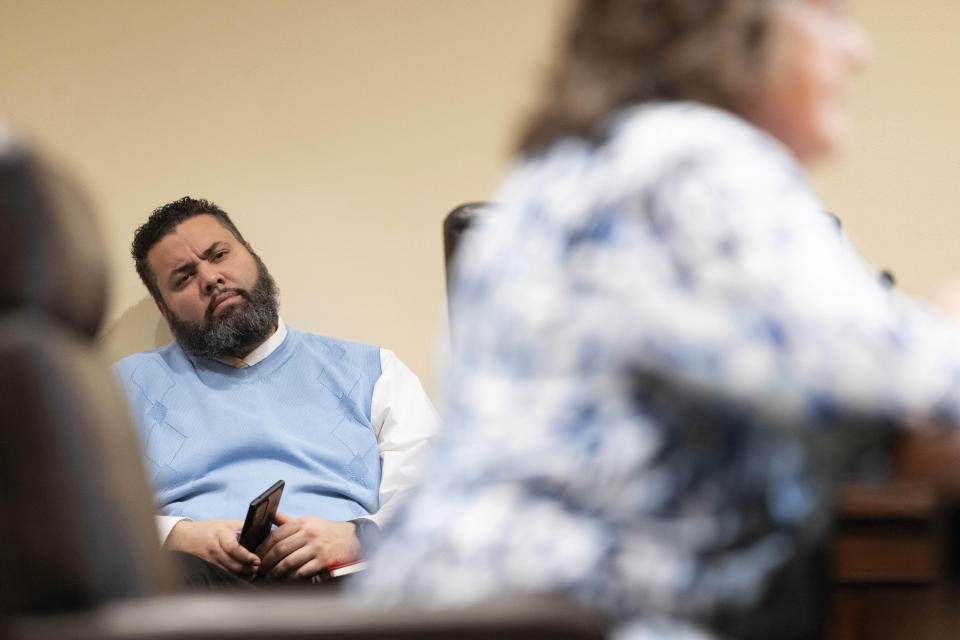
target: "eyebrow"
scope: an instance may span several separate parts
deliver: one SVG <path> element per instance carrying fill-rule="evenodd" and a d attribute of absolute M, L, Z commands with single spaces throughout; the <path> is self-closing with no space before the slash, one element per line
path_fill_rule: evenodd
<path fill-rule="evenodd" d="M 179 274 L 192 271 L 196 267 L 197 261 L 195 260 L 180 265 L 172 270 L 168 278 L 168 286 L 173 286 L 175 277 Z M 220 245 L 225 245 L 225 241 L 215 241 L 199 256 L 203 260 L 209 260 L 210 256 L 217 251 Z"/>

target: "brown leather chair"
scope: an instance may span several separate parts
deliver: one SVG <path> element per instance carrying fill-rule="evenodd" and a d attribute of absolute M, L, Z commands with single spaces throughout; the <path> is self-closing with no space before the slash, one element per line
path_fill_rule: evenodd
<path fill-rule="evenodd" d="M 411 606 L 390 610 L 360 605 L 335 592 L 311 590 L 194 594 L 177 593 L 179 581 L 171 562 L 160 550 L 152 515 L 153 498 L 141 465 L 140 447 L 118 390 L 92 343 L 103 315 L 106 286 L 101 247 L 88 206 L 76 187 L 22 150 L 0 146 L 0 439 L 0 554 L 0 638 L 31 640 L 74 638 L 119 640 L 255 638 L 259 640 L 313 638 L 546 638 L 593 639 L 603 637 L 592 617 L 548 597 L 515 598 L 458 609 Z"/>

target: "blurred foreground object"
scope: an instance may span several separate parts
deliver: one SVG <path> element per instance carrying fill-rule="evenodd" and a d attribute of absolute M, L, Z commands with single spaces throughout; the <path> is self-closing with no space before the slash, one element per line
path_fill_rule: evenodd
<path fill-rule="evenodd" d="M 0 546 L 4 551 L 4 569 L 0 574 L 0 612 L 54 611 L 89 606 L 118 598 L 150 595 L 170 589 L 173 579 L 164 566 L 150 515 L 151 497 L 141 465 L 139 445 L 129 424 L 125 405 L 94 349 L 93 340 L 102 318 L 106 289 L 102 247 L 88 203 L 77 186 L 12 144 L 0 150 L 0 411 L 3 443 L 0 447 Z"/>
<path fill-rule="evenodd" d="M 455 258 L 451 302 L 451 350 L 444 430 L 418 492 L 394 522 L 362 586 L 373 600 L 465 603 L 498 594 L 563 593 L 602 614 L 610 627 L 628 638 L 823 639 L 829 598 L 828 547 L 836 489 L 852 462 L 910 420 L 955 425 L 960 421 L 960 334 L 876 278 L 878 273 L 853 251 L 809 188 L 805 166 L 842 148 L 847 131 L 843 94 L 850 76 L 867 62 L 870 45 L 841 5 L 814 0 L 593 0 L 579 3 L 542 102 L 522 131 L 515 164 L 495 195 L 496 212 L 480 218 Z"/>

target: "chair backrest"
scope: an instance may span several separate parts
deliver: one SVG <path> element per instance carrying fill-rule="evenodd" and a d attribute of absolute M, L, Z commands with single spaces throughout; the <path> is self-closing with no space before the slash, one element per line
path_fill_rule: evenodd
<path fill-rule="evenodd" d="M 94 337 L 103 318 L 107 290 L 103 248 L 90 207 L 79 188 L 64 175 L 56 173 L 26 152 L 8 143 L 7 148 L 0 148 L 0 275 L 0 311 L 5 312 L 34 307 L 83 336 Z"/>
<path fill-rule="evenodd" d="M 466 231 L 472 226 L 474 226 L 479 218 L 493 206 L 488 202 L 472 202 L 457 206 L 446 215 L 443 222 L 443 231 L 446 283 L 448 298 L 452 291 L 453 281 L 452 269 L 454 257 Z"/>
<path fill-rule="evenodd" d="M 72 184 L 23 151 L 9 144 L 0 147 L 0 419 L 0 549 L 4 561 L 0 577 L 0 614 L 64 610 L 165 591 L 173 585 L 174 577 L 162 557 L 152 516 L 153 499 L 142 466 L 140 448 L 125 405 L 108 370 L 96 353 L 93 340 L 103 315 L 106 286 L 101 247 L 89 208 Z"/>

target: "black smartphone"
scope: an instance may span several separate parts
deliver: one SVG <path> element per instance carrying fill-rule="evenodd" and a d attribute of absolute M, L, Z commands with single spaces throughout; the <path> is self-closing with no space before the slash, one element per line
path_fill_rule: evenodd
<path fill-rule="evenodd" d="M 240 545 L 253 552 L 268 536 L 276 513 L 283 489 L 285 484 L 283 480 L 279 480 L 269 488 L 250 502 L 244 525 L 238 539 Z"/>

